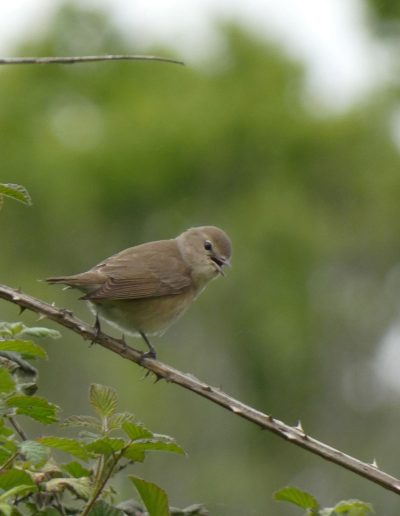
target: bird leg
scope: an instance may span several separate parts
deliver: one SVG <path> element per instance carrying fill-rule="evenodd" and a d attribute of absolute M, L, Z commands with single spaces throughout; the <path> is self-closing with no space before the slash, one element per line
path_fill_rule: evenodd
<path fill-rule="evenodd" d="M 95 337 L 98 337 L 101 332 L 101 327 L 99 317 L 97 312 L 96 311 L 96 316 L 94 325 L 93 327 L 95 331 Z M 95 341 L 91 341 L 90 345 L 93 346 L 91 345 L 95 344 Z"/>
<path fill-rule="evenodd" d="M 139 330 L 139 332 L 149 349 L 149 351 L 142 353 L 142 359 L 145 358 L 149 358 L 156 359 L 156 351 L 145 334 L 145 333 Z"/>

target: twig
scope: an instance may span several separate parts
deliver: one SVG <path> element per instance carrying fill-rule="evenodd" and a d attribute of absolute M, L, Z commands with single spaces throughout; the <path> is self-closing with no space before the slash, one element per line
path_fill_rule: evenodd
<path fill-rule="evenodd" d="M 271 432 L 308 451 L 349 470 L 395 493 L 400 495 L 400 480 L 377 468 L 375 464 L 369 464 L 361 461 L 309 436 L 304 431 L 300 425 L 292 427 L 233 398 L 219 389 L 209 385 L 188 374 L 183 373 L 159 361 L 151 359 L 142 359 L 142 354 L 138 351 L 127 346 L 123 340 L 116 339 L 96 330 L 80 320 L 74 317 L 70 311 L 58 308 L 7 286 L 0 285 L 0 297 L 17 305 L 23 310 L 28 309 L 50 319 L 80 335 L 83 339 L 93 341 L 128 360 L 138 364 L 155 374 L 158 379 L 162 378 L 169 382 L 174 383 L 207 399 Z"/>
<path fill-rule="evenodd" d="M 19 424 L 14 418 L 13 416 L 7 416 L 10 423 L 13 427 L 23 442 L 27 440 L 27 436 L 22 428 Z"/>
<path fill-rule="evenodd" d="M 88 62 L 109 61 L 155 61 L 174 64 L 184 65 L 184 62 L 178 60 L 156 56 L 136 55 L 101 55 L 97 56 L 73 56 L 51 57 L 37 57 L 5 58 L 0 58 L 0 65 L 40 64 L 72 64 Z"/>

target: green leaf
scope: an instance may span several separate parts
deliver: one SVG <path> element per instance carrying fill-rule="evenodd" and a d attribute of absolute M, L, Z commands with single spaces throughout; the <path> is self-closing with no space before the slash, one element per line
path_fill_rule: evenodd
<path fill-rule="evenodd" d="M 29 474 L 23 470 L 17 469 L 10 469 L 0 473 L 0 489 L 7 491 L 13 488 L 21 485 L 37 487 Z"/>
<path fill-rule="evenodd" d="M 89 469 L 84 468 L 79 462 L 75 461 L 70 462 L 61 466 L 63 470 L 70 474 L 72 477 L 77 478 L 86 477 L 90 477 L 92 473 Z"/>
<path fill-rule="evenodd" d="M 24 355 L 28 355 L 34 357 L 47 358 L 47 354 L 45 350 L 40 346 L 33 342 L 28 340 L 0 339 L 0 351 L 4 351 L 17 352 Z"/>
<path fill-rule="evenodd" d="M 15 184 L 9 184 L 0 183 L 0 195 L 9 197 L 24 204 L 29 206 L 32 205 L 31 197 L 28 192 L 23 186 Z"/>
<path fill-rule="evenodd" d="M 129 461 L 140 462 L 140 463 L 144 461 L 145 457 L 145 452 L 142 450 L 137 449 L 135 443 L 133 443 L 127 447 L 123 452 L 123 457 L 129 460 Z"/>
<path fill-rule="evenodd" d="M 312 495 L 297 488 L 293 487 L 285 487 L 275 492 L 273 496 L 275 500 L 288 502 L 298 506 L 304 509 L 310 509 L 316 512 L 319 508 L 319 505 L 316 499 Z"/>
<path fill-rule="evenodd" d="M 42 510 L 38 511 L 36 510 L 36 506 L 35 504 L 32 508 L 32 514 L 34 514 L 34 516 L 60 516 L 60 512 L 56 509 L 48 507 Z"/>
<path fill-rule="evenodd" d="M 347 516 L 364 516 L 368 514 L 373 512 L 373 508 L 371 504 L 363 502 L 359 500 L 343 500 L 337 504 L 334 508 L 334 514 L 344 514 Z"/>
<path fill-rule="evenodd" d="M 63 422 L 63 426 L 67 426 L 85 428 L 90 428 L 99 432 L 103 431 L 102 430 L 102 426 L 100 422 L 97 418 L 90 416 L 76 416 L 74 415 L 69 417 Z"/>
<path fill-rule="evenodd" d="M 200 504 L 194 504 L 192 505 L 182 509 L 180 509 L 172 507 L 169 508 L 170 510 L 171 515 L 178 516 L 191 516 L 189 515 L 198 516 L 204 516 L 209 514 L 204 505 Z"/>
<path fill-rule="evenodd" d="M 15 382 L 12 376 L 4 367 L 0 367 L 0 393 L 4 393 L 9 392 L 15 390 L 16 387 Z"/>
<path fill-rule="evenodd" d="M 166 492 L 155 484 L 144 480 L 138 477 L 132 476 L 127 476 L 135 486 L 150 516 L 169 516 L 170 514 L 168 506 L 168 498 Z"/>
<path fill-rule="evenodd" d="M 65 452 L 69 454 L 85 461 L 89 459 L 90 457 L 85 447 L 78 441 L 74 439 L 70 438 L 51 436 L 43 437 L 38 439 L 39 442 L 45 446 Z"/>
<path fill-rule="evenodd" d="M 0 506 L 0 514 L 6 516 L 12 516 L 14 512 L 14 507 L 10 505 L 5 503 L 1 503 Z"/>
<path fill-rule="evenodd" d="M 183 448 L 173 441 L 166 441 L 156 440 L 145 440 L 133 443 L 131 446 L 138 450 L 145 452 L 150 451 L 164 451 L 176 453 L 185 455 Z"/>
<path fill-rule="evenodd" d="M 134 423 L 130 421 L 127 421 L 122 424 L 122 428 L 127 435 L 132 441 L 140 439 L 144 439 L 153 437 L 153 433 L 142 425 L 141 423 Z"/>
<path fill-rule="evenodd" d="M 98 384 L 91 384 L 89 394 L 89 399 L 92 406 L 99 416 L 103 418 L 106 418 L 111 416 L 115 413 L 118 401 L 117 394 L 115 390 L 109 387 Z"/>
<path fill-rule="evenodd" d="M 126 442 L 120 438 L 115 438 L 106 437 L 97 439 L 86 445 L 86 449 L 90 452 L 99 455 L 103 455 L 107 456 L 112 454 L 121 450 L 126 446 Z"/>
<path fill-rule="evenodd" d="M 129 422 L 134 422 L 135 418 L 133 414 L 126 412 L 122 412 L 124 413 L 116 413 L 111 416 L 108 421 L 108 428 L 111 430 L 118 430 L 122 428 L 124 423 Z"/>
<path fill-rule="evenodd" d="M 0 503 L 2 503 L 8 499 L 8 498 L 29 493 L 36 492 L 38 488 L 34 485 L 18 485 L 0 495 Z"/>
<path fill-rule="evenodd" d="M 48 481 L 45 485 L 48 492 L 56 492 L 60 493 L 67 489 L 82 498 L 87 499 L 91 496 L 91 483 L 89 477 L 83 477 L 81 478 L 55 478 Z"/>
<path fill-rule="evenodd" d="M 35 465 L 43 464 L 48 460 L 49 456 L 49 450 L 44 446 L 38 442 L 34 441 L 27 440 L 20 443 L 19 447 L 21 452 L 25 457 L 27 461 Z"/>
<path fill-rule="evenodd" d="M 44 424 L 48 424 L 56 422 L 58 419 L 56 414 L 59 409 L 57 406 L 49 402 L 44 398 L 37 396 L 16 395 L 7 399 L 6 402 L 7 406 L 16 409 L 17 414 L 22 414 L 30 417 Z"/>
<path fill-rule="evenodd" d="M 58 330 L 51 329 L 44 327 L 26 327 L 26 325 L 20 333 L 21 335 L 39 338 L 43 338 L 48 337 L 54 339 L 56 339 L 61 338 L 61 334 Z"/>
<path fill-rule="evenodd" d="M 123 511 L 112 506 L 102 500 L 100 500 L 95 503 L 93 507 L 89 513 L 88 516 L 126 516 L 124 512 Z"/>

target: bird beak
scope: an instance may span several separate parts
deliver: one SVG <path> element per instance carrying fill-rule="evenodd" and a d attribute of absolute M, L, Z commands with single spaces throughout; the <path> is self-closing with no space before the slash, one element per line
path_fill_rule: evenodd
<path fill-rule="evenodd" d="M 222 267 L 226 266 L 230 267 L 231 265 L 230 261 L 227 257 L 216 255 L 212 255 L 211 258 L 218 272 L 223 276 L 225 276 L 225 274 Z"/>

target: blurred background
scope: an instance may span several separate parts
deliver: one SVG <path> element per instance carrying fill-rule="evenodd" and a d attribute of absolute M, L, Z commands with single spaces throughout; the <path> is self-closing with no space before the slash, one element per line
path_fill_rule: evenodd
<path fill-rule="evenodd" d="M 68 66 L 24 66 L 0 68 L 0 116 L 1 182 L 23 183 L 35 201 L 30 209 L 7 200 L 1 212 L 0 282 L 70 309 L 89 323 L 93 318 L 76 293 L 38 283 L 38 278 L 80 272 L 121 249 L 149 240 L 173 237 L 190 226 L 212 224 L 222 227 L 233 238 L 233 266 L 226 277 L 212 283 L 191 309 L 164 337 L 154 340 L 161 360 L 223 389 L 235 397 L 292 425 L 300 419 L 307 433 L 350 454 L 400 477 L 400 452 L 398 448 L 400 381 L 400 101 L 397 57 L 400 40 L 400 7 L 395 3 L 351 0 L 250 2 L 215 1 L 175 2 L 116 1 L 36 2 L 27 0 L 1 5 L 0 51 L 3 56 L 91 55 L 105 53 L 149 53 L 184 59 L 187 67 L 156 63 L 104 63 Z M 398 516 L 398 497 L 275 437 L 176 386 L 143 378 L 143 370 L 96 346 L 90 347 L 65 330 L 61 340 L 48 343 L 49 364 L 41 365 L 40 392 L 63 407 L 62 417 L 88 412 L 87 391 L 91 381 L 110 385 L 119 390 L 121 409 L 132 411 L 152 430 L 174 436 L 188 452 L 188 458 L 155 454 L 135 471 L 166 489 L 175 507 L 203 501 L 213 516 L 282 515 L 298 513 L 271 500 L 272 492 L 288 484 L 313 492 L 325 506 L 345 498 L 360 498 L 373 504 L 377 514 Z M 13 305 L 0 302 L 0 320 L 16 321 L 19 312 Z M 121 480 L 123 498 L 131 497 L 131 488 Z M 35 315 L 25 312 L 22 321 L 36 325 Z"/>

